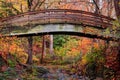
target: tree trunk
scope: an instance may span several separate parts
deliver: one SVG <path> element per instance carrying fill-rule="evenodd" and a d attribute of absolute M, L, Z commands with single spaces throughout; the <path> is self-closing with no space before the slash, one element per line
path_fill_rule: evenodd
<path fill-rule="evenodd" d="M 45 36 L 43 34 L 43 38 L 42 41 L 43 39 L 42 44 L 42 51 L 40 61 L 41 65 L 43 62 L 43 57 L 45 53 L 45 47 L 46 49 L 45 42 Z"/>
<path fill-rule="evenodd" d="M 29 11 L 31 11 L 32 3 L 33 0 L 27 0 L 28 10 Z"/>
<path fill-rule="evenodd" d="M 30 35 L 30 37 L 28 37 L 28 55 L 27 64 L 32 64 L 32 47 L 33 39 Z"/>
<path fill-rule="evenodd" d="M 99 0 L 93 0 L 93 1 L 95 5 L 95 13 L 99 14 Z"/>
<path fill-rule="evenodd" d="M 118 51 L 118 58 L 119 66 L 120 68 L 120 39 L 118 43 L 119 44 L 118 49 L 119 53 Z M 120 70 L 120 69 L 119 68 L 119 70 Z"/>
<path fill-rule="evenodd" d="M 28 64 L 32 64 L 32 47 L 33 39 L 30 35 L 28 38 L 28 58 L 26 63 Z M 27 0 L 28 10 L 29 11 L 31 11 L 32 1 L 34 0 Z M 29 24 L 29 26 L 30 26 L 30 25 Z"/>
<path fill-rule="evenodd" d="M 120 17 L 119 19 L 120 15 L 120 3 L 119 5 L 120 1 L 120 0 L 114 0 L 114 4 L 116 13 L 116 15 L 120 21 Z"/>

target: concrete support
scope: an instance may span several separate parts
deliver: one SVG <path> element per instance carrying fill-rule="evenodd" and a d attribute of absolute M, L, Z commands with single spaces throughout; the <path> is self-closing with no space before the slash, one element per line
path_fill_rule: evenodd
<path fill-rule="evenodd" d="M 50 47 L 49 45 L 50 49 L 49 52 L 50 50 L 50 54 L 51 54 L 55 53 L 53 51 L 53 35 L 50 35 Z"/>

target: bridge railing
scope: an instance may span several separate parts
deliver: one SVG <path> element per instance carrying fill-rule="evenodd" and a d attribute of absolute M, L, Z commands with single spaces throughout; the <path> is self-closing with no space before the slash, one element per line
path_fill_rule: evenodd
<path fill-rule="evenodd" d="M 0 26 L 5 27 L 18 26 L 22 26 L 30 24 L 41 24 L 56 23 L 64 23 L 79 24 L 87 26 L 92 26 L 98 28 L 106 28 L 112 26 L 112 25 L 111 21 L 114 19 L 105 16 L 96 14 L 94 13 L 78 10 L 62 9 L 46 9 L 48 10 L 43 10 L 32 12 L 28 12 L 18 15 L 5 18 L 1 19 L 0 22 Z"/>

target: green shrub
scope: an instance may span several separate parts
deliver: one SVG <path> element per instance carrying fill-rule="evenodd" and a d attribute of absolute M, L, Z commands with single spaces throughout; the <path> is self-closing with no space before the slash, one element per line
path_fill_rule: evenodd
<path fill-rule="evenodd" d="M 105 58 L 104 54 L 102 49 L 99 49 L 93 48 L 92 51 L 87 54 L 86 55 L 86 59 L 87 63 L 86 70 L 87 75 L 92 79 L 95 79 L 97 77 L 95 76 L 103 77 L 104 68 Z"/>

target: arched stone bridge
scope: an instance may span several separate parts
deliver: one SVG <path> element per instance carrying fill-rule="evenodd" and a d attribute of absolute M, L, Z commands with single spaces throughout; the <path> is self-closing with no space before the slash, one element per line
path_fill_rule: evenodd
<path fill-rule="evenodd" d="M 98 38 L 106 40 L 113 40 L 118 38 L 110 33 L 109 35 L 105 33 L 105 29 L 112 26 L 112 25 L 111 21 L 114 19 L 105 16 L 89 12 L 79 10 L 63 9 L 48 9 L 46 10 L 42 10 L 33 12 L 29 12 L 22 14 L 10 17 L 4 18 L 0 20 L 0 31 L 1 35 L 6 36 L 30 36 L 44 34 L 48 34 L 52 33 L 52 34 L 56 33 L 73 34 L 82 36 L 87 37 L 94 38 Z"/>

